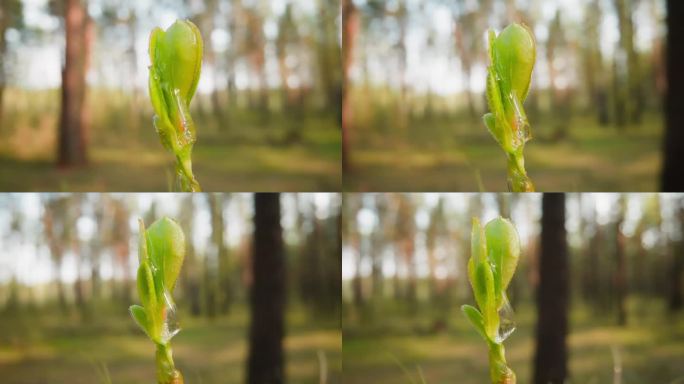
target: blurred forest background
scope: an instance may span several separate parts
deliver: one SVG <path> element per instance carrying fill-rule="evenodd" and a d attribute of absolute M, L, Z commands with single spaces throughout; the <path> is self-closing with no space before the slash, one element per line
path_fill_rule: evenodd
<path fill-rule="evenodd" d="M 436 384 L 447 383 L 484 383 L 488 377 L 487 346 L 461 313 L 460 305 L 474 302 L 465 272 L 470 252 L 471 217 L 479 217 L 483 224 L 499 215 L 511 218 L 520 234 L 522 249 L 519 265 L 508 292 L 515 314 L 517 329 L 506 341 L 507 360 L 521 383 L 677 383 L 684 380 L 684 252 L 684 194 L 584 194 L 381 194 L 345 195 L 343 207 L 343 354 L 345 383 L 407 382 Z"/>
<path fill-rule="evenodd" d="M 3 0 L 0 7 L 0 120 L 0 189 L 16 191 L 36 190 L 59 191 L 168 191 L 173 179 L 173 157 L 162 149 L 152 124 L 152 111 L 147 92 L 148 34 L 156 25 L 166 29 L 178 18 L 189 18 L 200 28 L 204 41 L 204 60 L 198 92 L 191 105 L 198 136 L 193 158 L 197 176 L 206 191 L 337 191 L 341 188 L 340 149 L 341 70 L 339 34 L 339 3 L 322 0 L 139 0 Z"/>
<path fill-rule="evenodd" d="M 486 32 L 489 27 L 499 31 L 512 22 L 524 22 L 535 33 L 537 53 L 530 94 L 525 104 L 534 139 L 525 147 L 527 170 L 540 191 L 660 191 L 664 124 L 663 101 L 669 84 L 680 77 L 676 70 L 669 77 L 666 72 L 667 16 L 671 17 L 670 25 L 679 25 L 684 12 L 676 0 L 668 2 L 673 14 L 668 14 L 665 0 L 389 0 L 344 0 L 344 40 L 343 44 L 345 168 L 350 171 L 344 182 L 346 190 L 373 191 L 506 191 L 505 156 L 485 128 L 481 117 L 486 111 L 485 84 L 488 61 Z M 680 32 L 670 30 L 674 47 Z M 682 58 L 681 50 L 671 50 L 672 57 Z M 674 127 L 681 130 L 681 118 Z"/>
<path fill-rule="evenodd" d="M 143 218 L 148 225 L 163 215 L 177 219 L 186 233 L 187 253 L 175 295 L 182 331 L 173 339 L 174 358 L 188 383 L 263 383 L 254 373 L 284 372 L 284 380 L 296 383 L 341 383 L 340 278 L 340 196 L 336 194 L 197 194 L 6 194 L 0 197 L 0 330 L 0 376 L 5 383 L 149 383 L 155 381 L 154 346 L 128 316 L 128 306 L 139 301 L 135 288 L 135 274 L 138 264 L 138 218 Z M 257 337 L 269 345 L 249 341 L 261 332 L 273 335 L 280 326 L 284 332 L 282 339 Z"/>

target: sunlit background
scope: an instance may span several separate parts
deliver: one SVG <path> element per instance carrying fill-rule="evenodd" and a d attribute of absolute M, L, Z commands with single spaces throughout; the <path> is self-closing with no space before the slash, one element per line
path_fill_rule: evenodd
<path fill-rule="evenodd" d="M 138 219 L 143 218 L 148 225 L 160 217 L 167 216 L 178 220 L 186 234 L 187 254 L 174 296 L 178 308 L 182 330 L 174 339 L 174 357 L 188 382 L 244 383 L 249 327 L 249 290 L 252 284 L 253 195 L 247 194 L 210 194 L 193 196 L 181 194 L 5 194 L 0 197 L 0 327 L 5 330 L 0 337 L 0 376 L 7 382 L 91 383 L 110 382 L 142 383 L 154 381 L 154 346 L 136 326 L 128 315 L 128 306 L 139 302 L 135 288 L 135 277 L 138 265 Z M 340 279 L 339 226 L 341 201 L 339 194 L 281 194 L 281 221 L 286 254 L 285 369 L 288 381 L 306 383 L 341 383 Z"/>
<path fill-rule="evenodd" d="M 0 130 L 5 138 L 0 146 L 0 190 L 59 190 L 68 185 L 69 190 L 168 191 L 172 159 L 162 148 L 152 125 L 152 111 L 148 96 L 148 36 L 154 27 L 168 28 L 176 19 L 190 19 L 200 28 L 204 43 L 203 67 L 196 96 L 191 106 L 198 133 L 194 164 L 205 190 L 221 191 L 232 190 L 338 190 L 341 182 L 339 112 L 341 79 L 338 25 L 338 7 L 325 1 L 275 0 L 249 0 L 81 1 L 86 15 L 83 25 L 84 43 L 78 45 L 80 58 L 85 61 L 86 92 L 81 113 L 90 167 L 57 174 L 51 164 L 55 160 L 60 129 L 62 71 L 65 61 L 65 16 L 74 2 L 63 0 L 9 0 L 3 2 L 2 13 L 7 16 L 1 24 L 0 77 Z M 137 173 L 125 179 L 119 170 L 128 168 L 135 157 Z"/>
<path fill-rule="evenodd" d="M 500 215 L 511 219 L 520 234 L 522 250 L 519 266 L 507 293 L 514 307 L 517 329 L 506 342 L 507 357 L 520 382 L 532 382 L 539 274 L 542 195 L 538 194 L 377 194 L 345 195 L 343 207 L 343 317 L 345 382 L 355 383 L 420 381 L 422 376 L 427 383 L 481 383 L 489 376 L 486 346 L 461 313 L 460 305 L 474 303 L 465 269 L 470 253 L 471 218 L 476 217 L 484 223 Z M 614 367 L 621 367 L 623 383 L 676 382 L 684 377 L 679 361 L 684 349 L 684 279 L 684 197 L 680 194 L 582 194 L 565 194 L 565 227 L 568 245 L 570 294 L 568 313 L 570 327 L 567 339 L 569 355 L 569 380 L 578 383 L 612 383 Z"/>
<path fill-rule="evenodd" d="M 525 23 L 533 32 L 537 45 L 531 91 L 525 105 L 534 138 L 526 147 L 526 166 L 540 191 L 652 191 L 658 189 L 662 125 L 662 100 L 667 82 L 664 65 L 665 21 L 665 2 L 661 0 L 551 0 L 494 0 L 478 1 L 404 0 L 398 1 L 354 0 L 349 37 L 351 61 L 346 69 L 349 79 L 349 176 L 345 182 L 349 190 L 374 191 L 389 190 L 414 191 L 506 191 L 505 156 L 491 138 L 481 119 L 487 108 L 484 91 L 488 64 L 487 29 L 499 32 L 511 22 Z"/>

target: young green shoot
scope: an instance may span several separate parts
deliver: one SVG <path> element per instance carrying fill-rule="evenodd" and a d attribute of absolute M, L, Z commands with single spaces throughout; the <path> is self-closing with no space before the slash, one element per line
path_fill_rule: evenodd
<path fill-rule="evenodd" d="M 484 122 L 489 131 L 507 155 L 508 188 L 514 192 L 529 192 L 534 191 L 534 185 L 525 171 L 523 151 L 525 143 L 531 139 L 530 126 L 523 105 L 528 94 L 536 55 L 536 45 L 533 34 L 524 24 L 512 24 L 507 27 L 497 36 L 493 30 L 488 30 L 490 64 L 488 68 L 486 87 L 486 95 L 490 112 L 483 116 Z"/>
<path fill-rule="evenodd" d="M 191 21 L 179 20 L 165 31 L 157 27 L 151 31 L 149 45 L 149 52 L 151 63 L 149 70 L 149 92 L 155 113 L 154 126 L 164 147 L 176 156 L 176 174 L 179 190 L 186 192 L 201 192 L 200 185 L 193 175 L 191 155 L 193 146 L 196 140 L 196 129 L 189 110 L 190 103 L 195 93 L 199 80 L 202 61 L 203 42 L 198 28 Z"/>
<path fill-rule="evenodd" d="M 516 384 L 516 377 L 513 371 L 507 365 L 503 341 L 516 329 L 512 318 L 513 312 L 507 298 L 506 291 L 516 269 L 520 253 L 520 246 L 518 234 L 513 224 L 508 220 L 499 217 L 491 221 L 483 228 L 477 218 L 473 218 L 471 240 L 471 256 L 468 262 L 468 275 L 478 308 L 465 304 L 461 308 L 466 317 L 487 344 L 489 349 L 489 355 L 490 377 L 492 384 Z"/>
<path fill-rule="evenodd" d="M 138 325 L 156 345 L 156 367 L 158 384 L 183 384 L 183 377 L 174 364 L 170 342 L 172 337 L 176 335 L 180 329 L 177 321 L 175 304 L 172 295 L 185 255 L 185 239 L 181 228 L 176 222 L 168 218 L 163 218 L 156 221 L 146 230 L 143 221 L 139 221 L 140 230 L 139 239 L 139 254 L 140 264 L 137 274 L 137 290 L 142 305 L 132 305 L 129 310 L 134 320 Z"/>

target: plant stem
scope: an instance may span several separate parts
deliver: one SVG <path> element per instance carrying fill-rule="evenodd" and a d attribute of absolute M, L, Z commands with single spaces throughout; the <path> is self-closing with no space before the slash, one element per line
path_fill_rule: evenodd
<path fill-rule="evenodd" d="M 508 172 L 508 186 L 510 191 L 515 192 L 534 192 L 535 190 L 534 186 L 531 180 L 527 175 L 524 165 L 524 157 L 522 151 L 522 145 L 520 148 L 507 154 L 508 158 L 507 170 Z"/>
<path fill-rule="evenodd" d="M 182 192 L 201 192 L 201 188 L 198 182 L 195 178 L 192 171 L 192 162 L 189 151 L 188 150 L 187 155 L 185 151 L 176 156 L 176 173 L 179 187 Z"/>
<path fill-rule="evenodd" d="M 516 384 L 516 377 L 513 371 L 508 367 L 505 356 L 505 350 L 502 343 L 490 342 L 489 345 L 489 354 L 490 376 L 493 384 Z"/>
<path fill-rule="evenodd" d="M 183 384 L 183 378 L 181 373 L 175 367 L 172 355 L 170 344 L 157 344 L 156 358 L 157 374 L 157 378 L 158 384 Z"/>

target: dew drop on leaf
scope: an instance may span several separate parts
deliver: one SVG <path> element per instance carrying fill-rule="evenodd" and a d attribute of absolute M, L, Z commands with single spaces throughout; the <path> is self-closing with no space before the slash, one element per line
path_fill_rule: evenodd
<path fill-rule="evenodd" d="M 500 343 L 507 339 L 513 332 L 516 328 L 516 324 L 514 318 L 514 312 L 505 294 L 504 295 L 502 305 L 498 312 L 500 320 L 499 326 L 496 337 L 496 342 Z"/>
<path fill-rule="evenodd" d="M 163 319 L 161 337 L 162 343 L 168 343 L 174 335 L 175 336 L 180 330 L 180 326 L 178 320 L 177 314 L 177 310 L 172 298 L 168 290 L 164 289 L 164 293 L 163 297 L 164 303 L 163 313 L 162 311 Z"/>
<path fill-rule="evenodd" d="M 516 145 L 525 144 L 531 137 L 531 133 L 530 126 L 526 117 L 522 106 L 518 98 L 514 97 L 513 93 L 509 93 L 509 98 L 512 103 L 515 116 L 515 122 L 516 133 L 515 135 Z"/>

